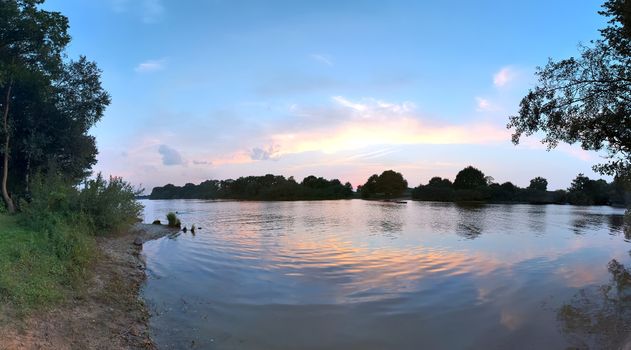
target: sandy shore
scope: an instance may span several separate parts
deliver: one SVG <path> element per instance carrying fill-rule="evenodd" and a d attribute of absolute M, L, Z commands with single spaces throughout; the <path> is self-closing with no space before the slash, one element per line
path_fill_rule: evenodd
<path fill-rule="evenodd" d="M 142 248 L 133 242 L 139 243 L 159 238 L 174 233 L 172 229 L 157 225 L 137 224 L 127 233 L 116 236 L 96 238 L 99 254 L 94 265 L 91 280 L 84 289 L 75 294 L 66 302 L 52 309 L 39 312 L 24 319 L 16 320 L 4 313 L 0 313 L 0 350 L 10 349 L 153 349 L 154 345 L 150 339 L 147 322 L 149 314 L 139 295 L 141 285 L 145 279 L 145 264 L 140 253 Z"/>

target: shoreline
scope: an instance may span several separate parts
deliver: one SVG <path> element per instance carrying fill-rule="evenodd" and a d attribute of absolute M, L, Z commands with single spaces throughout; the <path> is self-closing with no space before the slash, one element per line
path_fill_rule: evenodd
<path fill-rule="evenodd" d="M 140 289 L 147 277 L 145 271 L 146 266 L 142 253 L 142 243 L 160 238 L 177 232 L 167 226 L 137 223 L 125 233 L 96 238 L 98 256 L 92 266 L 89 280 L 63 302 L 50 308 L 36 311 L 21 318 L 12 317 L 10 312 L 0 313 L 0 350 L 11 349 L 155 349 L 148 328 L 149 310 L 140 296 Z"/>

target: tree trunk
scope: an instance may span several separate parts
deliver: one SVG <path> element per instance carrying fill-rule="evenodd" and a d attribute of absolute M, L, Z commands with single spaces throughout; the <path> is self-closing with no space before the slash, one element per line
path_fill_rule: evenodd
<path fill-rule="evenodd" d="M 31 161 L 31 153 L 30 150 L 27 156 L 26 168 L 25 181 L 25 194 L 30 197 L 30 177 L 31 165 L 30 167 Z"/>
<path fill-rule="evenodd" d="M 7 188 L 9 157 L 10 135 L 9 131 L 8 118 L 10 100 L 13 81 L 12 78 L 7 89 L 7 90 L 3 114 L 3 124 L 5 136 L 4 145 L 3 159 L 2 176 L 1 188 L 2 196 L 7 208 L 8 212 L 12 214 L 16 212 L 15 206 L 8 192 Z"/>

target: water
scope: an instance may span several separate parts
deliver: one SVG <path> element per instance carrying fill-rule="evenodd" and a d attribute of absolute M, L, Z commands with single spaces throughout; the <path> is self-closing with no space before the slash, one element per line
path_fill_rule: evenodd
<path fill-rule="evenodd" d="M 560 349 L 572 346 L 607 346 L 625 339 L 630 323 L 618 313 L 602 330 L 594 327 L 589 318 L 605 319 L 601 314 L 609 299 L 600 297 L 604 286 L 612 285 L 607 263 L 614 258 L 624 264 L 631 264 L 630 245 L 624 236 L 622 210 L 606 207 L 503 205 L 466 206 L 411 201 L 406 204 L 356 200 L 307 202 L 237 202 L 176 200 L 168 201 L 145 201 L 145 223 L 164 216 L 169 211 L 179 211 L 183 224 L 202 226 L 201 230 L 144 244 L 149 276 L 143 292 L 152 312 L 150 327 L 159 348 L 242 349 Z"/>

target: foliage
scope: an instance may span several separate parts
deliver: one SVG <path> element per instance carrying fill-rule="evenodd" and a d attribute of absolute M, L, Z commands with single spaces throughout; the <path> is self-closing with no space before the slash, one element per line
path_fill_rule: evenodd
<path fill-rule="evenodd" d="M 570 204 L 581 205 L 605 205 L 610 203 L 611 195 L 617 191 L 616 187 L 609 184 L 605 181 L 601 179 L 599 180 L 592 180 L 580 173 L 573 181 L 568 191 L 567 199 Z"/>
<path fill-rule="evenodd" d="M 181 222 L 180 220 L 175 213 L 171 212 L 170 212 L 166 215 L 168 226 L 171 227 L 179 227 L 181 226 Z"/>
<path fill-rule="evenodd" d="M 601 30 L 602 38 L 593 42 L 590 47 L 580 46 L 580 57 L 548 62 L 546 66 L 537 70 L 538 85 L 522 99 L 518 114 L 510 117 L 508 127 L 515 129 L 511 139 L 516 145 L 521 137 L 543 132 L 545 136 L 542 142 L 552 149 L 560 142 L 579 143 L 584 150 L 607 150 L 609 162 L 593 167 L 601 173 L 623 177 L 631 177 L 631 31 L 630 26 L 631 0 L 607 0 L 600 14 L 610 17 L 608 26 Z"/>
<path fill-rule="evenodd" d="M 403 178 L 402 174 L 391 170 L 386 170 L 380 175 L 372 175 L 361 188 L 361 192 L 362 198 L 370 198 L 377 197 L 392 198 L 400 196 L 407 190 L 407 181 Z"/>
<path fill-rule="evenodd" d="M 426 186 L 421 185 L 413 189 L 411 194 L 413 199 L 420 199 L 428 201 L 432 201 L 447 202 L 455 200 L 455 190 L 453 189 L 453 185 L 450 180 L 437 177 L 433 177 Z"/>
<path fill-rule="evenodd" d="M 459 172 L 456 177 L 453 184 L 454 188 L 460 190 L 473 190 L 479 187 L 483 187 L 487 185 L 487 182 L 484 173 L 470 165 Z"/>
<path fill-rule="evenodd" d="M 79 284 L 86 272 L 86 268 L 94 255 L 95 244 L 93 239 L 81 231 L 81 227 L 73 227 L 61 224 L 51 226 L 49 230 L 44 231 L 23 226 L 19 222 L 19 217 L 9 217 L 5 215 L 0 215 L 0 302 L 7 302 L 13 304 L 19 311 L 25 311 L 59 301 L 63 298 L 68 287 Z"/>
<path fill-rule="evenodd" d="M 79 193 L 79 207 L 84 214 L 89 218 L 91 225 L 95 228 L 96 232 L 103 233 L 119 232 L 135 222 L 141 214 L 143 209 L 142 205 L 135 200 L 136 195 L 141 193 L 142 189 L 136 189 L 130 184 L 119 177 L 110 177 L 108 182 L 99 172 L 95 178 L 85 181 L 84 186 Z"/>
<path fill-rule="evenodd" d="M 530 179 L 530 184 L 528 188 L 529 189 L 537 191 L 546 191 L 547 189 L 548 183 L 547 179 L 546 179 L 542 177 L 536 177 L 531 180 Z"/>
<path fill-rule="evenodd" d="M 95 178 L 86 181 L 82 187 L 75 186 L 65 178 L 61 172 L 50 172 L 46 174 L 38 174 L 31 180 L 32 196 L 30 201 L 20 201 L 21 212 L 18 216 L 10 217 L 0 215 L 0 298 L 4 302 L 10 302 L 17 306 L 17 310 L 27 310 L 32 307 L 39 307 L 62 299 L 67 290 L 82 283 L 85 279 L 87 268 L 95 257 L 95 241 L 93 235 L 102 234 L 124 229 L 136 219 L 142 208 L 133 198 L 137 192 L 127 183 L 119 178 L 110 178 L 108 182 L 99 174 Z"/>
<path fill-rule="evenodd" d="M 140 191 L 134 189 L 131 185 L 120 178 L 112 177 L 107 181 L 99 173 L 95 178 L 85 181 L 84 186 L 80 188 L 75 187 L 58 173 L 51 173 L 46 175 L 37 175 L 32 182 L 32 192 L 33 196 L 30 202 L 23 201 L 21 207 L 23 212 L 24 224 L 36 229 L 49 230 L 60 224 L 66 223 L 72 226 L 83 226 L 87 232 L 97 235 L 121 231 L 136 221 L 142 210 L 142 206 L 135 200 L 135 196 Z"/>
<path fill-rule="evenodd" d="M 488 186 L 483 184 L 484 174 L 475 168 L 467 167 L 458 173 L 462 179 L 472 178 L 476 181 L 462 180 L 461 184 L 478 183 L 477 187 L 465 189 L 459 189 L 447 179 L 434 177 L 425 185 L 420 185 L 412 190 L 412 198 L 417 200 L 450 202 L 455 201 L 485 201 L 497 203 L 561 204 L 588 205 L 608 205 L 623 206 L 631 204 L 631 195 L 629 182 L 621 178 L 615 178 L 612 183 L 608 183 L 604 180 L 592 180 L 582 174 L 576 177 L 568 190 L 547 191 L 547 180 L 538 176 L 531 180 L 528 188 L 520 188 L 508 181 L 502 184 L 492 183 Z"/>
<path fill-rule="evenodd" d="M 67 18 L 60 13 L 43 10 L 40 6 L 42 0 L 13 0 L 0 2 L 0 91 L 0 102 L 3 119 L 1 134 L 2 139 L 3 173 L 3 198 L 7 206 L 12 209 L 15 197 L 29 197 L 30 175 L 47 171 L 47 165 L 53 162 L 66 178 L 76 182 L 85 177 L 96 160 L 97 151 L 94 138 L 88 134 L 90 128 L 101 119 L 105 108 L 110 102 L 109 96 L 101 87 L 100 72 L 96 64 L 82 56 L 77 60 L 65 61 L 65 49 L 70 41 Z"/>
<path fill-rule="evenodd" d="M 188 183 L 181 187 L 170 184 L 160 187 L 154 187 L 149 198 L 154 199 L 232 199 L 255 200 L 302 200 L 325 199 L 338 199 L 349 198 L 353 196 L 351 183 L 342 184 L 338 179 L 328 180 L 321 177 L 308 176 L 301 183 L 297 183 L 292 177 L 288 178 L 269 174 L 264 176 L 255 176 L 241 177 L 235 180 L 231 179 L 225 180 L 208 180 L 196 185 Z"/>

